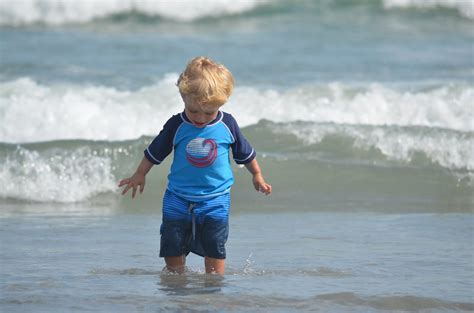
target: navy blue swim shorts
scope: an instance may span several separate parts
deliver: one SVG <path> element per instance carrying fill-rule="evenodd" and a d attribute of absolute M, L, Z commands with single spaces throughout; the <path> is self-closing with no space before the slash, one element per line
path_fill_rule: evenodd
<path fill-rule="evenodd" d="M 228 220 L 230 204 L 230 192 L 213 198 L 197 202 L 191 202 L 176 195 L 168 190 L 166 190 L 163 200 L 163 217 L 160 231 L 161 235 L 160 253 L 160 257 L 168 257 L 186 255 L 192 252 L 201 256 L 206 256 L 218 259 L 225 259 L 226 255 L 225 244 L 228 238 L 229 228 Z"/>

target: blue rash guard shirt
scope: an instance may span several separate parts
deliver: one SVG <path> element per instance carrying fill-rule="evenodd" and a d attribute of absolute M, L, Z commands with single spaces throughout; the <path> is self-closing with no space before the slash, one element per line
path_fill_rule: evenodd
<path fill-rule="evenodd" d="M 231 149 L 234 160 L 238 164 L 245 164 L 251 162 L 257 154 L 242 134 L 236 121 L 230 114 L 219 111 L 216 119 L 211 122 L 204 127 L 200 128 L 192 124 L 184 112 L 173 116 L 167 121 L 161 131 L 144 152 L 146 158 L 154 164 L 159 164 L 174 150 L 174 157 L 168 177 L 168 190 L 185 199 L 192 202 L 197 202 L 212 198 L 229 192 L 234 180 L 230 164 L 229 150 Z"/>

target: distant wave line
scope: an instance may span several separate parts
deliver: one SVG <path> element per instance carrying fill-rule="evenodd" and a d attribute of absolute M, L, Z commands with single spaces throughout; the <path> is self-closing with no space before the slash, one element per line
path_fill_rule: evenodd
<path fill-rule="evenodd" d="M 267 0 L 237 0 L 226 2 L 215 0 L 211 0 L 188 2 L 150 1 L 144 0 L 103 0 L 99 2 L 89 1 L 43 0 L 25 0 L 23 1 L 0 1 L 0 25 L 7 26 L 16 26 L 40 24 L 55 26 L 78 23 L 83 24 L 99 20 L 105 20 L 111 23 L 119 23 L 123 21 L 131 21 L 141 23 L 158 23 L 164 20 L 179 22 L 193 22 L 208 18 L 225 18 L 233 15 L 254 16 L 285 13 L 298 14 L 310 11 L 316 14 L 324 14 L 342 8 L 361 7 L 360 0 L 352 3 L 334 0 L 322 3 L 306 0 L 298 1 L 296 6 L 294 1 L 288 0 L 271 1 Z M 462 17 L 474 20 L 474 3 L 470 0 L 380 0 L 372 2 L 362 2 L 366 7 L 377 6 L 385 10 L 399 9 L 422 10 L 434 10 L 445 9 L 454 10 Z"/>

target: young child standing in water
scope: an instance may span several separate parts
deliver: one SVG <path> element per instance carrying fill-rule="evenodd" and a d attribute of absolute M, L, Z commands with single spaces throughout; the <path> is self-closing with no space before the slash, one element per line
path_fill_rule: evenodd
<path fill-rule="evenodd" d="M 256 190 L 268 195 L 272 192 L 272 187 L 264 179 L 256 158 L 255 151 L 242 134 L 236 120 L 229 114 L 218 110 L 227 101 L 233 90 L 233 76 L 227 68 L 205 57 L 196 57 L 190 61 L 185 70 L 180 76 L 177 83 L 184 105 L 184 111 L 171 117 L 165 124 L 162 130 L 146 149 L 142 160 L 132 177 L 121 180 L 118 187 L 126 186 L 121 193 L 125 194 L 132 188 L 132 197 L 136 196 L 137 188 L 142 194 L 145 184 L 145 177 L 154 164 L 160 164 L 174 149 L 174 157 L 168 177 L 168 186 L 163 199 L 163 218 L 160 232 L 161 236 L 160 256 L 165 258 L 166 266 L 169 271 L 184 273 L 186 255 L 192 252 L 204 257 L 206 273 L 224 274 L 226 256 L 225 245 L 228 236 L 230 199 L 230 190 L 234 180 L 229 157 L 229 149 L 236 163 L 245 165 L 253 177 L 253 184 Z"/>

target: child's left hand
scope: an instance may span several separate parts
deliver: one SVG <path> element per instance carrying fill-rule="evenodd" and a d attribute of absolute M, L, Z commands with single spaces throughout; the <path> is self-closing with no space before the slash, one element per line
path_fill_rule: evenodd
<path fill-rule="evenodd" d="M 266 183 L 262 175 L 263 174 L 258 173 L 258 174 L 253 175 L 253 182 L 255 190 L 263 193 L 266 195 L 267 195 L 271 194 L 272 190 L 272 186 L 270 184 Z"/>

